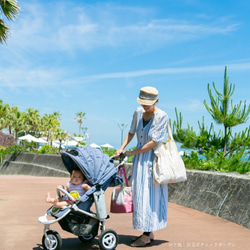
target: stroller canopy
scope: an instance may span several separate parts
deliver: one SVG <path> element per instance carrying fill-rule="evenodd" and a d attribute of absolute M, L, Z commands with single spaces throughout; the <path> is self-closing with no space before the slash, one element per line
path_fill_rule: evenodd
<path fill-rule="evenodd" d="M 103 153 L 100 148 L 93 148 L 89 146 L 82 147 L 74 147 L 71 151 L 62 153 L 62 160 L 65 166 L 70 173 L 76 169 L 80 169 L 84 175 L 91 185 L 102 185 L 104 190 L 109 186 L 117 186 L 123 182 L 121 177 L 117 174 L 117 170 L 114 165 L 110 160 L 109 156 Z"/>

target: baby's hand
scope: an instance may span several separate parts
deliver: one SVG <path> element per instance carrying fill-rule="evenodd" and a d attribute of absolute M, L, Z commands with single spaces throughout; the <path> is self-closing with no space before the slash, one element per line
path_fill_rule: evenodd
<path fill-rule="evenodd" d="M 91 187 L 87 184 L 86 183 L 82 185 L 82 188 L 86 191 L 88 191 Z"/>

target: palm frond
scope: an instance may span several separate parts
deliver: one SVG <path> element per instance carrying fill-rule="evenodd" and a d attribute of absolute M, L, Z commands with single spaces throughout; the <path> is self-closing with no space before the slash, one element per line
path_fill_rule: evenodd
<path fill-rule="evenodd" d="M 15 0 L 1 0 L 0 3 L 0 5 L 2 9 L 2 11 L 8 20 L 13 21 L 16 17 L 17 19 L 18 13 L 19 15 L 20 8 L 17 4 L 17 1 Z"/>
<path fill-rule="evenodd" d="M 4 21 L 0 19 L 0 43 L 4 44 L 5 42 L 6 44 L 9 33 L 9 27 L 3 22 Z"/>

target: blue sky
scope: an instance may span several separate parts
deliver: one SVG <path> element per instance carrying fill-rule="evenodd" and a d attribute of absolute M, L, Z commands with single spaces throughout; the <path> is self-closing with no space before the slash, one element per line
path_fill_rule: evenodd
<path fill-rule="evenodd" d="M 98 1 L 24 0 L 18 2 L 22 10 L 18 18 L 13 22 L 8 24 L 12 30 L 7 45 L 0 45 L 0 99 L 12 106 L 18 106 L 21 111 L 31 108 L 38 109 L 41 115 L 58 111 L 62 114 L 61 127 L 70 133 L 78 132 L 78 124 L 74 119 L 77 112 L 86 112 L 86 119 L 83 126 L 88 128 L 87 132 L 90 133 L 90 142 L 100 144 L 108 143 L 118 148 L 121 141 L 121 131 L 118 124 L 127 124 L 124 135 L 128 132 L 134 110 L 138 105 L 136 101 L 140 88 L 144 86 L 155 86 L 159 91 L 159 100 L 158 107 L 166 111 L 171 119 L 175 119 L 175 106 L 184 116 L 184 127 L 188 123 L 198 131 L 197 121 L 204 117 L 208 127 L 212 121 L 203 104 L 204 99 L 209 102 L 207 84 L 214 82 L 222 93 L 223 87 L 224 67 L 228 67 L 229 81 L 237 86 L 233 98 L 235 104 L 245 100 L 250 105 L 250 38 L 249 19 L 250 0 L 208 0 L 177 0 Z M 242 130 L 250 125 L 249 119 L 246 124 L 236 127 L 234 131 Z M 134 140 L 130 146 L 136 145 Z M 223 129 L 222 125 L 215 127 Z"/>

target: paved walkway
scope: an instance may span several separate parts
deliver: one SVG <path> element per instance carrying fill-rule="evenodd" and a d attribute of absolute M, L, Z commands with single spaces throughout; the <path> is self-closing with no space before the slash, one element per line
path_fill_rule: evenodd
<path fill-rule="evenodd" d="M 66 184 L 67 178 L 21 176 L 0 176 L 0 250 L 37 250 L 42 249 L 41 241 L 43 234 L 43 225 L 39 223 L 37 218 L 44 215 L 49 205 L 45 203 L 45 194 L 50 190 L 52 195 L 56 195 L 55 187 L 60 184 Z M 212 249 L 229 250 L 246 250 L 250 249 L 250 230 L 234 223 L 195 210 L 171 203 L 169 203 L 168 224 L 166 229 L 155 232 L 155 240 L 150 247 L 139 249 L 155 249 L 162 250 L 166 249 L 170 250 L 181 249 L 197 249 L 208 250 Z M 111 218 L 106 221 L 106 228 L 115 230 L 119 236 L 119 243 L 116 250 L 132 249 L 129 245 L 133 236 L 139 235 L 139 232 L 132 228 L 132 214 L 112 214 L 108 212 Z M 74 250 L 78 249 L 91 250 L 99 249 L 97 236 L 91 243 L 85 244 L 79 241 L 77 237 L 67 232 L 63 231 L 58 224 L 51 225 L 51 229 L 58 231 L 63 240 L 62 250 Z M 110 197 L 112 189 L 110 187 L 106 192 L 106 205 L 109 212 Z"/>

